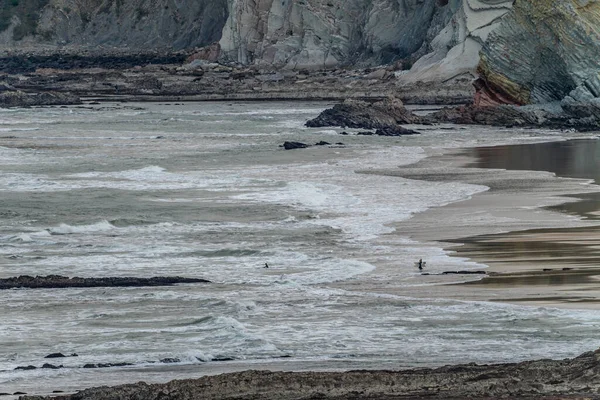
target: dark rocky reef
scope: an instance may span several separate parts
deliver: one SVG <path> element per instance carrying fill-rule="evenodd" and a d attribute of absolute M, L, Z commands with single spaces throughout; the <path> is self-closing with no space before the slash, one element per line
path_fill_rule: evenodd
<path fill-rule="evenodd" d="M 337 126 L 345 128 L 375 129 L 377 135 L 390 136 L 396 136 L 420 133 L 402 127 L 400 124 L 405 123 L 414 123 L 421 120 L 405 108 L 403 104 L 399 99 L 393 98 L 388 98 L 383 100 L 372 103 L 364 101 L 349 99 L 340 104 L 337 104 L 332 108 L 324 110 L 320 115 L 313 119 L 306 122 L 306 127 L 326 127 Z"/>
<path fill-rule="evenodd" d="M 75 277 L 70 278 L 58 275 L 38 276 L 35 277 L 24 275 L 23 276 L 0 279 L 0 289 L 27 288 L 62 288 L 85 287 L 133 287 L 156 286 L 167 286 L 182 283 L 209 283 L 210 281 L 204 279 L 177 277 L 154 277 L 148 278 L 126 277 L 85 278 Z"/>
<path fill-rule="evenodd" d="M 553 104 L 530 106 L 520 106 L 504 105 L 489 107 L 480 107 L 472 105 L 453 108 L 445 108 L 433 114 L 423 117 L 422 121 L 432 123 L 448 123 L 485 125 L 511 127 L 534 127 L 558 129 L 572 129 L 580 131 L 587 131 L 600 130 L 600 101 L 577 102 L 573 101 L 564 101 L 560 104 Z"/>
<path fill-rule="evenodd" d="M 2 91 L 0 88 L 0 108 L 23 107 L 62 105 L 74 105 L 83 103 L 79 97 L 70 93 L 52 92 L 45 92 L 29 93 L 18 90 L 6 90 Z"/>
<path fill-rule="evenodd" d="M 496 399 L 500 398 L 521 399 L 584 399 L 597 398 L 600 391 L 600 350 L 571 359 L 557 360 L 543 360 L 491 365 L 468 364 L 431 369 L 427 368 L 399 371 L 299 372 L 249 371 L 202 377 L 198 379 L 178 380 L 163 384 L 138 383 L 113 387 L 103 387 L 88 389 L 72 395 L 63 395 L 53 398 L 59 400 L 98 400 L 133 399 L 156 400 L 160 399 L 181 400 L 201 399 L 205 400 L 248 399 L 274 400 L 309 399 L 377 399 L 381 400 L 416 399 Z M 40 400 L 44 397 L 24 396 L 21 400 Z"/>

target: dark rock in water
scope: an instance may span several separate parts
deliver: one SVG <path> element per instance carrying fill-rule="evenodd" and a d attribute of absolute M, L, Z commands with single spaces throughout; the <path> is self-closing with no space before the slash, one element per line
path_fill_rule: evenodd
<path fill-rule="evenodd" d="M 362 131 L 357 133 L 357 135 L 365 135 L 370 136 L 374 135 L 381 136 L 398 136 L 411 135 L 420 134 L 420 132 L 408 129 L 398 125 L 399 126 L 391 126 L 383 128 L 378 129 L 374 132 L 368 131 Z"/>
<path fill-rule="evenodd" d="M 57 275 L 39 276 L 34 277 L 23 275 L 24 276 L 0 279 L 0 289 L 25 288 L 59 288 L 82 287 L 133 287 L 156 286 L 168 286 L 180 283 L 209 283 L 210 281 L 204 279 L 176 277 L 156 277 L 148 278 L 126 277 L 88 278 L 73 277 L 71 278 Z"/>
<path fill-rule="evenodd" d="M 37 369 L 37 367 L 32 365 L 27 365 L 29 366 L 19 366 L 14 369 L 16 370 L 32 370 Z"/>
<path fill-rule="evenodd" d="M 25 395 L 28 393 L 24 392 L 16 391 L 18 392 L 14 392 L 13 395 Z"/>
<path fill-rule="evenodd" d="M 234 359 L 235 358 L 227 357 L 216 357 L 211 360 L 212 361 L 218 362 L 229 361 L 233 361 Z"/>
<path fill-rule="evenodd" d="M 600 101 L 578 102 L 565 100 L 558 104 L 540 105 L 523 107 L 511 105 L 504 105 L 485 107 L 480 107 L 472 105 L 453 108 L 446 108 L 423 117 L 421 121 L 427 121 L 431 123 L 448 123 L 486 125 L 506 127 L 533 127 L 559 129 L 571 129 L 582 131 L 600 130 Z"/>
<path fill-rule="evenodd" d="M 177 363 L 182 361 L 178 358 L 165 358 L 158 360 L 162 363 Z"/>
<path fill-rule="evenodd" d="M 351 99 L 336 105 L 332 108 L 323 111 L 320 115 L 306 123 L 306 127 L 322 127 L 335 126 L 364 129 L 375 129 L 393 126 L 403 123 L 412 123 L 417 122 L 419 118 L 404 107 L 402 102 L 398 99 L 388 99 L 372 103 Z"/>
<path fill-rule="evenodd" d="M 344 146 L 346 145 L 342 142 L 337 142 L 335 144 L 340 146 Z"/>
<path fill-rule="evenodd" d="M 67 356 L 59 352 L 60 353 L 52 353 L 44 357 L 45 358 L 58 358 L 67 357 Z"/>
<path fill-rule="evenodd" d="M 122 362 L 120 363 L 99 363 L 95 364 L 93 363 L 89 363 L 84 365 L 83 368 L 87 369 L 100 368 L 120 367 L 125 366 L 130 366 L 135 364 L 130 363 Z"/>
<path fill-rule="evenodd" d="M 324 111 L 314 119 L 307 121 L 306 126 L 311 127 L 337 126 L 364 129 L 374 129 L 377 131 L 373 134 L 384 136 L 396 136 L 419 133 L 401 127 L 399 124 L 404 123 L 416 123 L 420 121 L 420 117 L 416 116 L 404 107 L 402 103 L 399 99 L 388 99 L 372 103 L 356 100 L 347 100 L 342 103 Z M 359 132 L 358 135 L 371 135 L 371 132 Z"/>
<path fill-rule="evenodd" d="M 52 364 L 46 363 L 44 364 L 43 364 L 41 368 L 46 369 L 58 369 L 63 368 L 63 365 L 57 366 Z"/>
<path fill-rule="evenodd" d="M 420 132 L 404 128 L 405 127 L 398 126 L 396 127 L 389 127 L 378 129 L 376 130 L 375 135 L 382 136 L 398 136 L 411 135 L 420 134 Z"/>
<path fill-rule="evenodd" d="M 320 141 L 316 143 L 315 142 L 315 146 L 322 146 L 329 145 L 331 144 L 325 141 Z"/>
<path fill-rule="evenodd" d="M 285 142 L 284 142 L 283 146 L 285 150 L 298 149 L 303 148 L 307 148 L 308 146 L 307 144 L 299 142 L 291 142 L 287 141 Z"/>
<path fill-rule="evenodd" d="M 11 393 L 1 392 L 0 391 L 0 396 L 7 396 L 12 395 Z"/>

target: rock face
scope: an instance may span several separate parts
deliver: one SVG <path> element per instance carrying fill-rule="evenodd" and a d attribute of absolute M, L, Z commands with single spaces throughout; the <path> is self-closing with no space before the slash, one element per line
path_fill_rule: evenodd
<path fill-rule="evenodd" d="M 168 399 L 174 400 L 193 399 L 271 399 L 275 400 L 300 399 L 377 399 L 381 400 L 404 399 L 496 399 L 500 398 L 525 399 L 555 399 L 564 398 L 573 399 L 596 398 L 600 387 L 600 353 L 596 351 L 586 353 L 576 358 L 557 361 L 543 360 L 508 364 L 447 366 L 435 369 L 426 368 L 402 371 L 301 372 L 246 371 L 152 385 L 141 383 L 112 387 L 103 387 L 85 390 L 72 395 L 52 397 L 57 400 Z M 42 399 L 28 396 L 21 400 Z"/>
<path fill-rule="evenodd" d="M 7 0 L 0 10 L 0 44 L 15 51 L 50 52 L 60 49 L 76 53 L 85 50 L 99 54 L 117 49 L 127 52 L 192 49 L 218 42 L 205 57 L 214 60 L 218 55 L 221 60 L 278 69 L 313 69 L 355 65 L 371 66 L 394 63 L 396 69 L 407 70 L 414 66 L 402 79 L 409 83 L 420 81 L 438 81 L 473 72 L 478 60 L 477 52 L 500 16 L 510 8 L 512 0 L 302 0 L 152 0 Z M 200 49 L 196 54 L 208 53 Z"/>
<path fill-rule="evenodd" d="M 513 0 L 450 0 L 439 3 L 447 3 L 431 24 L 427 39 L 421 51 L 417 55 L 421 57 L 416 61 L 410 70 L 397 73 L 401 83 L 408 84 L 413 84 L 417 82 L 441 82 L 462 77 L 469 79 L 475 78 L 475 70 L 479 61 L 479 53 L 491 32 L 497 29 L 503 16 L 512 8 Z"/>
<path fill-rule="evenodd" d="M 134 51 L 145 50 L 175 50 L 207 45 L 220 39 L 223 26 L 228 16 L 227 0 L 158 0 L 154 1 L 138 0 L 5 0 L 0 7 L 0 31 L 4 31 L 0 36 L 0 43 L 7 47 L 12 45 L 21 47 L 46 45 L 93 49 L 98 47 L 107 49 L 118 47 Z"/>
<path fill-rule="evenodd" d="M 225 57 L 243 63 L 256 63 L 260 65 L 274 65 L 286 68 L 325 68 L 351 62 L 357 62 L 368 58 L 380 64 L 409 57 L 421 47 L 439 6 L 437 0 L 376 0 L 372 1 L 356 0 L 341 1 L 321 0 L 294 1 L 290 0 L 229 0 L 229 17 L 225 26 L 220 44 Z"/>
<path fill-rule="evenodd" d="M 482 79 L 478 99 L 479 103 L 503 103 L 526 104 L 559 101 L 568 96 L 577 101 L 586 101 L 600 96 L 600 1 L 596 0 L 516 0 L 512 11 L 506 15 L 500 27 L 492 33 L 483 49 L 478 70 Z"/>

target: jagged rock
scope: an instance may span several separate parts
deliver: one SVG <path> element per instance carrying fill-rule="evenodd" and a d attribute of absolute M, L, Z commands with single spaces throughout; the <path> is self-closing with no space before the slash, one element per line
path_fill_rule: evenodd
<path fill-rule="evenodd" d="M 316 143 L 315 142 L 315 146 L 321 146 L 330 145 L 330 143 L 325 141 L 320 141 Z"/>
<path fill-rule="evenodd" d="M 405 108 L 399 99 L 386 99 L 373 103 L 357 100 L 347 100 L 340 104 L 336 104 L 333 108 L 324 110 L 320 115 L 313 119 L 306 122 L 306 126 L 311 127 L 319 127 L 336 126 L 353 128 L 372 129 L 380 130 L 380 134 L 387 135 L 411 134 L 415 131 L 406 130 L 399 125 L 401 123 L 413 123 L 421 120 Z"/>
<path fill-rule="evenodd" d="M 283 146 L 285 150 L 288 150 L 297 149 L 310 147 L 307 144 L 299 142 L 295 142 L 287 141 L 285 142 L 284 142 Z"/>
<path fill-rule="evenodd" d="M 40 106 L 53 105 L 68 105 L 81 104 L 81 100 L 76 96 L 68 93 L 50 92 L 28 93 L 20 91 L 0 91 L 0 108 Z"/>
<path fill-rule="evenodd" d="M 412 85 L 424 82 L 441 82 L 456 81 L 464 78 L 471 80 L 475 75 L 476 68 L 480 60 L 479 53 L 490 34 L 497 29 L 503 17 L 513 7 L 513 0 L 445 0 L 439 2 L 447 4 L 434 17 L 423 47 L 410 58 L 414 61 L 409 71 L 396 71 L 399 82 L 403 85 Z"/>
<path fill-rule="evenodd" d="M 248 371 L 201 377 L 197 379 L 177 380 L 164 384 L 147 384 L 143 382 L 112 387 L 101 387 L 84 390 L 75 394 L 55 397 L 61 400 L 163 399 L 180 400 L 201 398 L 205 400 L 262 399 L 266 400 L 319 399 L 373 399 L 382 400 L 405 399 L 496 399 L 503 398 L 542 399 L 546 400 L 564 398 L 574 399 L 595 398 L 600 388 L 600 354 L 598 350 L 572 359 L 530 361 L 491 365 L 470 364 L 398 371 L 367 370 L 342 372 L 290 372 Z M 44 397 L 23 397 L 22 400 L 42 399 Z"/>
<path fill-rule="evenodd" d="M 208 280 L 195 278 L 171 277 L 156 277 L 148 278 L 126 277 L 85 278 L 75 277 L 71 278 L 57 275 L 39 276 L 34 277 L 23 275 L 24 276 L 0 279 L 0 289 L 25 288 L 58 288 L 81 287 L 132 287 L 155 286 L 167 286 L 179 283 L 208 283 Z"/>

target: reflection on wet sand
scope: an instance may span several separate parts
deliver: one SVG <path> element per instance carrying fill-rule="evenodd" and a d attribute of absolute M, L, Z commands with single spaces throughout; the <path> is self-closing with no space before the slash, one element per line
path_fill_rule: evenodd
<path fill-rule="evenodd" d="M 458 256 L 472 259 L 490 266 L 490 275 L 482 280 L 461 284 L 474 290 L 493 290 L 504 289 L 495 300 L 523 303 L 549 304 L 553 305 L 570 303 L 583 307 L 593 306 L 600 303 L 600 226 L 593 227 L 531 230 L 492 235 L 484 235 L 453 241 L 464 245 L 449 248 Z M 593 180 L 596 184 L 600 184 L 600 141 L 591 139 L 562 142 L 479 148 L 472 151 L 477 160 L 471 165 L 480 168 L 494 168 L 512 170 L 551 171 L 558 176 Z M 600 193 L 576 195 L 582 200 L 547 208 L 580 216 L 587 219 L 600 219 Z M 524 296 L 502 296 L 514 288 L 529 288 Z"/>

